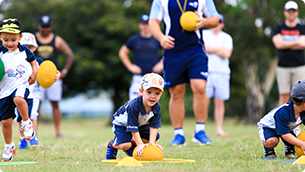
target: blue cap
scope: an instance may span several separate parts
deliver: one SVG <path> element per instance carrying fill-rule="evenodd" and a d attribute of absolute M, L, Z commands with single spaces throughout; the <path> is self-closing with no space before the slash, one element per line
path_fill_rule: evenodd
<path fill-rule="evenodd" d="M 224 23 L 224 18 L 222 14 L 219 14 L 218 18 L 219 16 L 219 23 Z"/>
<path fill-rule="evenodd" d="M 45 15 L 43 16 L 42 16 L 39 22 L 40 25 L 46 25 L 50 26 L 51 24 L 51 18 L 49 16 Z"/>
<path fill-rule="evenodd" d="M 149 16 L 145 14 L 141 16 L 140 23 L 148 23 L 149 19 Z"/>

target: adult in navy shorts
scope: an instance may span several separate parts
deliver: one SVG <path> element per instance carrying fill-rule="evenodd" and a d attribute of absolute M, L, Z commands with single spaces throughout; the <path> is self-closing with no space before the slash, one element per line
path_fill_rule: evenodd
<path fill-rule="evenodd" d="M 169 146 L 178 146 L 185 145 L 185 140 L 183 128 L 183 121 L 185 114 L 184 99 L 186 82 L 190 82 L 191 89 L 194 95 L 193 102 L 193 108 L 196 121 L 195 134 L 193 140 L 194 143 L 205 144 L 209 144 L 213 142 L 206 136 L 205 129 L 205 123 L 207 116 L 207 111 L 206 81 L 208 74 L 208 58 L 204 49 L 204 43 L 200 31 L 202 27 L 209 28 L 217 26 L 219 22 L 218 12 L 215 7 L 213 0 L 191 0 L 187 1 L 183 0 L 154 0 L 151 7 L 149 24 L 152 34 L 160 43 L 164 50 L 164 57 L 163 62 L 165 83 L 165 87 L 169 88 L 170 94 L 169 110 L 171 119 L 174 129 L 175 137 Z M 198 17 L 195 31 L 187 31 L 182 28 L 180 24 L 180 16 L 187 11 L 191 11 L 196 13 Z M 164 34 L 161 30 L 160 24 L 163 19 L 166 26 Z"/>
<path fill-rule="evenodd" d="M 152 72 L 157 73 L 161 73 L 163 70 L 163 65 L 160 59 L 160 48 L 161 50 L 160 43 L 150 34 L 148 23 L 149 19 L 149 15 L 143 14 L 140 19 L 139 24 L 140 33 L 131 36 L 124 45 L 120 48 L 119 52 L 119 56 L 122 62 L 125 66 L 133 75 L 129 92 L 129 100 L 138 97 L 139 93 L 139 89 L 141 86 L 141 80 L 143 76 L 147 73 L 151 73 Z M 134 58 L 134 62 L 133 64 L 128 56 L 130 52 L 133 52 Z"/>

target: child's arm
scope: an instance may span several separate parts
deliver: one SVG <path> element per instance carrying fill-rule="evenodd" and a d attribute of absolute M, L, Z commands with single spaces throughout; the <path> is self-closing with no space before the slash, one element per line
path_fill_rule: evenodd
<path fill-rule="evenodd" d="M 155 144 L 158 131 L 158 128 L 156 128 L 150 127 L 150 131 L 149 144 Z"/>
<path fill-rule="evenodd" d="M 143 154 L 143 150 L 145 146 L 146 147 L 148 145 L 143 143 L 141 138 L 139 132 L 132 132 L 133 137 L 136 143 L 138 148 L 137 147 L 136 154 L 137 156 L 141 156 Z"/>
<path fill-rule="evenodd" d="M 31 62 L 30 63 L 31 66 L 33 71 L 31 75 L 30 74 L 28 81 L 30 86 L 31 85 L 35 83 L 38 71 L 37 67 L 37 63 L 36 59 Z"/>
<path fill-rule="evenodd" d="M 304 142 L 301 140 L 297 138 L 290 133 L 286 134 L 281 135 L 283 139 L 290 143 L 290 144 L 295 145 L 299 147 L 303 150 L 303 151 L 305 155 L 305 142 Z"/>
<path fill-rule="evenodd" d="M 158 131 L 158 128 L 156 128 L 150 127 L 150 133 L 149 144 L 151 144 L 155 145 L 161 149 L 163 152 L 163 149 L 161 145 L 157 144 L 155 144 Z"/>

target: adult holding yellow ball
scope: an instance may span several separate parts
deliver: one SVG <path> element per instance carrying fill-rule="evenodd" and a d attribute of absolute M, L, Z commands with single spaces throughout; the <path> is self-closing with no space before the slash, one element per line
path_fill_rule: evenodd
<path fill-rule="evenodd" d="M 208 58 L 204 50 L 204 42 L 198 29 L 204 28 L 211 28 L 217 26 L 219 22 L 219 15 L 217 11 L 213 0 L 154 0 L 151 7 L 149 25 L 152 34 L 160 43 L 164 50 L 164 58 L 163 63 L 164 69 L 165 87 L 170 89 L 170 98 L 169 111 L 174 130 L 175 137 L 169 146 L 179 146 L 184 145 L 185 141 L 183 126 L 183 122 L 185 114 L 184 97 L 186 87 L 185 83 L 189 82 L 194 95 L 193 98 L 193 109 L 196 121 L 195 132 L 193 142 L 203 144 L 209 144 L 213 142 L 206 136 L 205 129 L 205 123 L 207 116 L 207 99 L 205 90 L 208 71 Z M 195 16 L 189 12 L 197 14 L 196 25 L 189 27 L 184 27 L 184 24 L 188 25 L 192 23 L 187 16 Z M 161 31 L 160 24 L 163 19 L 166 26 L 165 34 Z"/>

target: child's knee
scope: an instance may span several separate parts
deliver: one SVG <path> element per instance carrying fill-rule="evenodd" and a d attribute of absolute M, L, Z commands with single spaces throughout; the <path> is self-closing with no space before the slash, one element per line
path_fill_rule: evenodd
<path fill-rule="evenodd" d="M 14 118 L 10 118 L 8 119 L 0 121 L 2 122 L 2 127 L 4 128 L 8 128 L 12 127 L 13 119 Z"/>
<path fill-rule="evenodd" d="M 269 148 L 273 148 L 277 146 L 279 142 L 279 139 L 275 137 L 273 137 L 268 139 L 263 143 L 265 147 Z"/>
<path fill-rule="evenodd" d="M 126 150 L 130 148 L 132 145 L 132 143 L 130 142 L 126 143 L 123 143 L 118 145 L 114 145 L 115 148 L 118 149 Z"/>
<path fill-rule="evenodd" d="M 17 97 L 17 95 L 14 99 L 14 103 L 17 105 L 19 105 L 23 103 L 26 103 L 25 99 L 21 97 Z"/>

